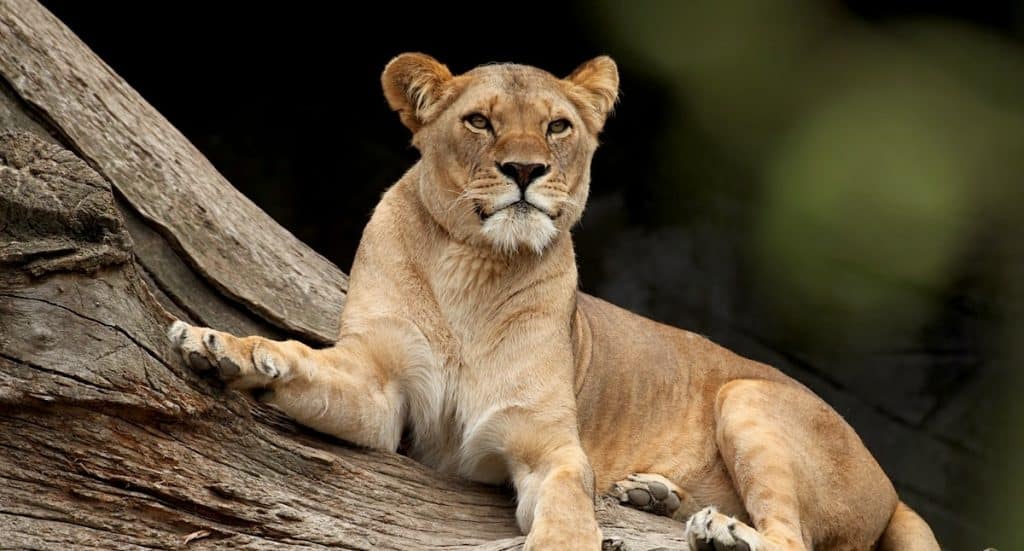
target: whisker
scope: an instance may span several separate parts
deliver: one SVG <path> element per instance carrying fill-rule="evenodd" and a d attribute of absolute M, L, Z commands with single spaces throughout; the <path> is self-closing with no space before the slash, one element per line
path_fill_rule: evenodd
<path fill-rule="evenodd" d="M 449 215 L 457 208 L 468 202 L 479 199 L 485 199 L 487 195 L 479 193 L 479 189 L 473 188 L 466 188 L 450 203 L 445 211 L 445 216 Z"/>
<path fill-rule="evenodd" d="M 455 208 L 461 205 L 463 201 L 466 201 L 471 199 L 470 195 L 472 190 L 465 189 L 451 202 L 445 210 L 444 215 L 446 216 L 450 215 Z"/>

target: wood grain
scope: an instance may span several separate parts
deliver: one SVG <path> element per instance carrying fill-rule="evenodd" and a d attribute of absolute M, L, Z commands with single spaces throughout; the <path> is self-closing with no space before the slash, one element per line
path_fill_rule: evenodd
<path fill-rule="evenodd" d="M 182 252 L 185 260 L 221 292 L 279 326 L 318 341 L 329 342 L 336 338 L 337 324 L 347 288 L 346 274 L 293 236 L 230 185 L 211 163 L 174 127 L 48 11 L 33 0 L 0 0 L 0 73 L 17 95 L 57 132 L 68 145 L 111 183 L 137 212 Z"/>

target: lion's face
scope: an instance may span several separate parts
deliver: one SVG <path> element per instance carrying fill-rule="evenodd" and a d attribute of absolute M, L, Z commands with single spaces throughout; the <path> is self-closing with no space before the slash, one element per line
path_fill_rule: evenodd
<path fill-rule="evenodd" d="M 533 67 L 509 64 L 484 66 L 455 77 L 444 66 L 422 54 L 403 54 L 388 64 L 383 77 L 385 95 L 414 133 L 414 144 L 420 149 L 425 170 L 419 193 L 432 216 L 457 239 L 483 244 L 509 254 L 525 250 L 540 254 L 559 234 L 566 233 L 582 214 L 589 188 L 589 169 L 598 134 L 617 94 L 617 71 L 609 58 L 596 58 L 563 80 Z"/>

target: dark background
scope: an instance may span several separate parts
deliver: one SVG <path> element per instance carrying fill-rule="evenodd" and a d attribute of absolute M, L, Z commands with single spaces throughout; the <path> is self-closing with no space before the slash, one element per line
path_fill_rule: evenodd
<path fill-rule="evenodd" d="M 417 159 L 406 132 L 379 92 L 379 74 L 387 60 L 404 51 L 425 51 L 460 72 L 484 62 L 515 60 L 565 75 L 587 58 L 607 52 L 619 61 L 623 100 L 607 127 L 595 163 L 590 207 L 576 234 L 582 288 L 649 316 L 707 335 L 743 354 L 778 366 L 818 391 L 854 425 L 895 481 L 904 499 L 922 513 L 950 549 L 1017 545 L 1012 529 L 1022 517 L 1020 371 L 1024 278 L 1021 177 L 1024 158 L 1024 10 L 1019 2 L 766 2 L 759 0 L 648 3 L 584 2 L 520 2 L 460 11 L 378 2 L 346 9 L 345 5 L 188 2 L 82 2 L 72 0 L 43 2 L 206 154 L 231 182 L 296 235 L 347 271 L 364 224 L 380 194 Z"/>

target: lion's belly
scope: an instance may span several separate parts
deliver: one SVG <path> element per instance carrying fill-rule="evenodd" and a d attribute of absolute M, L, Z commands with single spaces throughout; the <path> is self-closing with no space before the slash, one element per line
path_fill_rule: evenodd
<path fill-rule="evenodd" d="M 589 324 L 590 353 L 577 397 L 581 442 L 594 470 L 598 492 L 605 492 L 616 482 L 636 473 L 655 473 L 667 477 L 683 489 L 700 505 L 715 505 L 726 513 L 743 515 L 743 508 L 718 452 L 715 436 L 714 402 L 719 388 L 731 379 L 748 377 L 767 378 L 785 377 L 770 368 L 742 358 L 695 334 L 653 322 L 601 300 L 581 294 L 577 305 Z"/>

